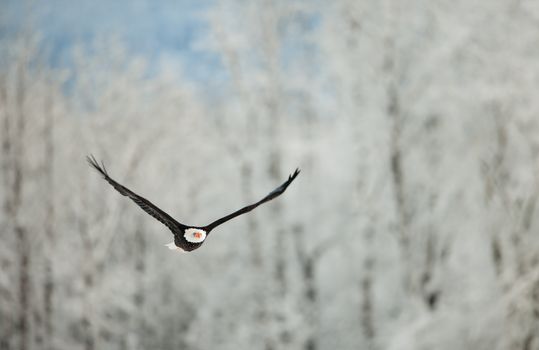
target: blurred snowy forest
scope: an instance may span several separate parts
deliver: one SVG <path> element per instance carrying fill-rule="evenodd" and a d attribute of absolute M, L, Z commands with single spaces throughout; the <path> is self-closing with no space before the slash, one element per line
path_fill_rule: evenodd
<path fill-rule="evenodd" d="M 71 66 L 48 65 L 43 37 L 29 26 L 24 32 L 2 37 L 0 45 L 0 349 L 254 349 L 274 350 L 287 349 L 415 349 L 539 350 L 539 98 L 539 5 L 534 0 L 432 1 L 368 0 L 306 1 L 217 1 L 203 14 L 211 29 L 196 45 L 219 56 L 227 76 L 207 90 L 202 82 L 186 79 L 170 66 L 149 74 L 145 57 L 130 54 L 119 39 L 101 38 L 90 47 L 73 47 Z M 299 165 L 303 172 L 282 197 L 215 230 L 201 249 L 187 255 L 170 252 L 162 245 L 171 241 L 169 230 L 109 187 L 83 160 L 89 152 L 104 160 L 112 176 L 186 224 L 204 224 L 265 195 Z"/>

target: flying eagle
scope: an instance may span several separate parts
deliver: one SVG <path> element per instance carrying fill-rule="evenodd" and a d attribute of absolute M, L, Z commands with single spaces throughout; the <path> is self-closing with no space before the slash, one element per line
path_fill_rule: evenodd
<path fill-rule="evenodd" d="M 109 176 L 103 163 L 99 164 L 93 156 L 87 156 L 88 163 L 99 172 L 110 185 L 111 185 L 121 194 L 128 197 L 147 213 L 168 227 L 172 232 L 174 236 L 174 241 L 165 245 L 170 249 L 185 252 L 190 252 L 200 247 L 204 242 L 211 231 L 218 226 L 238 216 L 251 211 L 260 205 L 273 199 L 284 193 L 287 188 L 297 176 L 301 170 L 297 169 L 285 182 L 259 201 L 253 204 L 244 207 L 205 226 L 193 226 L 182 224 L 176 220 L 146 199 L 138 195 L 129 189 L 115 181 Z"/>

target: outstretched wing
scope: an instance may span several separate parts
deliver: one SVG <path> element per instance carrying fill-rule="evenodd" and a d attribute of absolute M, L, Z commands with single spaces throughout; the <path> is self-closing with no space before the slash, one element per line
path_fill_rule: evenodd
<path fill-rule="evenodd" d="M 101 167 L 93 156 L 87 156 L 88 163 L 100 173 L 108 183 L 114 187 L 121 194 L 128 197 L 147 213 L 168 227 L 173 232 L 175 232 L 179 229 L 184 229 L 188 227 L 180 223 L 146 199 L 138 195 L 114 180 L 109 176 L 103 163 L 101 161 Z"/>
<path fill-rule="evenodd" d="M 254 209 L 260 205 L 273 199 L 284 193 L 287 188 L 297 176 L 301 172 L 297 168 L 294 173 L 290 175 L 287 181 L 286 181 L 280 186 L 271 192 L 265 197 L 259 201 L 253 204 L 249 205 L 213 222 L 202 229 L 208 232 L 214 228 L 238 216 L 249 212 Z"/>

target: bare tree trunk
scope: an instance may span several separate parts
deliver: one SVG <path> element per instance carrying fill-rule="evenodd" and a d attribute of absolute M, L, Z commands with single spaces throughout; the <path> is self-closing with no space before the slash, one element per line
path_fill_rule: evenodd
<path fill-rule="evenodd" d="M 304 295 L 307 306 L 306 314 L 308 315 L 308 321 L 315 328 L 310 331 L 306 340 L 304 348 L 307 350 L 318 350 L 317 331 L 318 327 L 314 326 L 314 324 L 318 324 L 318 291 L 315 284 L 315 267 L 316 269 L 315 261 L 311 255 L 309 258 L 304 260 L 302 266 L 302 274 L 304 282 Z"/>
<path fill-rule="evenodd" d="M 262 47 L 265 70 L 265 73 L 269 78 L 267 95 L 262 96 L 262 101 L 266 107 L 266 119 L 268 120 L 267 129 L 269 144 L 268 152 L 269 158 L 268 162 L 270 179 L 276 183 L 282 182 L 282 151 L 280 147 L 281 127 L 281 102 L 282 96 L 280 74 L 280 70 L 278 61 L 279 53 L 279 40 L 278 25 L 277 21 L 279 17 L 281 9 L 279 5 L 267 0 L 260 1 L 260 9 L 264 14 L 261 18 L 261 32 L 264 39 Z M 283 227 L 282 208 L 282 202 L 277 202 L 272 204 L 273 228 L 275 233 L 274 254 L 274 276 L 276 283 L 276 294 L 277 298 L 282 298 L 286 293 L 288 287 L 286 276 L 287 267 L 286 256 L 287 240 L 288 236 L 285 232 Z"/>
<path fill-rule="evenodd" d="M 393 184 L 393 191 L 395 199 L 396 209 L 399 222 L 399 239 L 402 246 L 406 251 L 409 247 L 409 239 L 408 232 L 409 218 L 405 196 L 404 183 L 404 175 L 402 161 L 401 136 L 402 130 L 402 123 L 401 119 L 398 94 L 395 87 L 392 83 L 388 88 L 387 95 L 388 98 L 387 113 L 391 120 L 390 153 L 390 167 Z"/>
<path fill-rule="evenodd" d="M 404 290 L 408 292 L 413 292 L 413 278 L 411 268 L 410 235 L 409 237 L 410 216 L 405 192 L 402 147 L 402 143 L 401 138 L 403 125 L 400 107 L 399 95 L 394 81 L 390 81 L 387 90 L 387 105 L 386 112 L 390 120 L 390 143 L 389 158 L 390 172 L 392 180 L 394 200 L 397 217 L 397 223 L 398 239 L 401 251 L 404 269 L 403 284 Z M 385 65 L 390 75 L 394 74 L 392 71 L 394 63 L 392 57 L 387 57 Z"/>
<path fill-rule="evenodd" d="M 403 263 L 403 287 L 405 292 L 414 297 L 419 297 L 429 309 L 433 308 L 437 298 L 437 293 L 425 291 L 432 277 L 434 260 L 433 250 L 434 251 L 433 241 L 429 235 L 424 253 L 426 258 L 423 272 L 419 274 L 415 273 L 416 268 L 412 254 L 411 230 L 412 216 L 410 201 L 406 192 L 406 176 L 403 163 L 403 138 L 404 118 L 401 103 L 401 97 L 399 92 L 398 81 L 399 74 L 396 70 L 395 43 L 392 37 L 386 39 L 386 53 L 383 64 L 388 80 L 386 91 L 387 102 L 386 109 L 390 124 L 390 144 L 389 155 L 390 171 L 393 187 L 393 192 L 397 222 L 398 239 Z"/>
<path fill-rule="evenodd" d="M 144 337 L 146 325 L 145 318 L 145 312 L 144 308 L 146 303 L 146 286 L 145 279 L 147 271 L 146 257 L 147 253 L 146 241 L 144 231 L 144 225 L 141 221 L 137 226 L 134 239 L 135 247 L 135 267 L 136 289 L 133 298 L 133 303 L 135 307 L 135 317 L 133 327 L 135 331 L 135 348 L 144 348 Z"/>
<path fill-rule="evenodd" d="M 4 192 L 6 194 L 3 200 L 3 210 L 5 213 L 6 218 L 9 218 L 11 207 L 11 193 L 12 195 L 11 187 L 11 172 L 12 170 L 10 164 L 12 153 L 11 126 L 12 125 L 7 107 L 7 95 L 6 86 L 7 82 L 4 76 L 0 76 L 1 80 L 0 81 L 0 106 L 2 114 L 2 126 L 0 129 L 2 133 L 1 141 L 2 152 L 3 156 L 0 158 L 1 164 L 2 175 L 4 182 L 5 189 Z"/>
<path fill-rule="evenodd" d="M 404 175 L 402 162 L 402 143 L 401 138 L 403 125 L 401 112 L 399 92 L 395 81 L 396 79 L 394 69 L 395 63 L 394 52 L 394 44 L 392 39 L 387 39 L 385 60 L 383 65 L 389 81 L 386 90 L 386 99 L 387 97 L 386 111 L 390 124 L 390 143 L 389 156 L 390 173 L 392 178 L 394 199 L 398 222 L 398 227 L 399 241 L 406 256 L 408 254 L 409 242 L 408 230 L 409 218 L 404 187 Z"/>
<path fill-rule="evenodd" d="M 499 114 L 498 107 L 493 106 L 495 116 L 496 140 L 495 152 L 492 161 L 488 164 L 483 164 L 483 176 L 485 180 L 485 203 L 489 207 L 494 196 L 500 196 L 504 205 L 507 210 L 512 210 L 507 206 L 510 206 L 508 195 L 506 191 L 506 186 L 508 174 L 504 165 L 507 149 L 507 132 Z M 506 254 L 499 232 L 493 232 L 491 240 L 491 252 L 493 261 L 497 275 L 501 276 L 504 271 L 505 257 Z M 513 242 L 519 242 L 517 237 Z"/>
<path fill-rule="evenodd" d="M 2 175 L 5 195 L 2 202 L 2 208 L 6 222 L 6 229 L 8 233 L 14 231 L 12 212 L 12 192 L 11 179 L 12 175 L 11 160 L 12 155 L 11 124 L 10 116 L 7 109 L 7 90 L 5 77 L 0 75 L 0 112 L 2 117 L 1 138 L 2 155 L 0 158 Z M 0 325 L 0 349 L 7 350 L 11 348 L 13 335 L 15 334 L 13 320 L 11 317 L 5 317 Z M 2 291 L 8 300 L 7 303 L 11 303 L 9 299 L 14 299 L 13 291 L 10 288 Z M 1 265 L 6 266 L 14 265 L 12 259 L 2 257 Z"/>
<path fill-rule="evenodd" d="M 260 238 L 257 233 L 258 225 L 256 220 L 256 216 L 252 215 L 246 218 L 249 235 L 248 234 L 251 250 L 251 259 L 254 272 L 254 276 L 261 276 L 263 264 Z M 244 161 L 241 171 L 242 179 L 241 183 L 243 196 L 246 203 L 251 203 L 254 198 L 251 191 L 252 185 L 252 171 L 253 173 L 252 164 L 248 161 Z M 260 291 L 261 286 L 259 281 L 255 282 L 254 290 Z"/>
<path fill-rule="evenodd" d="M 288 291 L 287 275 L 286 274 L 288 268 L 286 259 L 289 235 L 287 235 L 283 226 L 282 203 L 278 201 L 272 204 L 272 218 L 275 241 L 273 248 L 274 252 L 273 257 L 274 269 L 273 273 L 275 282 L 275 301 L 278 305 L 282 303 Z M 279 134 L 279 130 L 278 126 L 272 126 L 270 133 L 273 144 L 270 148 L 269 169 L 270 177 L 274 183 L 278 183 L 282 181 L 281 170 L 282 156 L 277 139 Z M 274 314 L 274 321 L 279 330 L 278 337 L 275 341 L 277 345 L 272 345 L 270 349 L 274 347 L 280 348 L 279 344 L 287 344 L 290 340 L 290 335 L 289 330 L 283 327 L 283 317 L 280 313 L 279 308 Z M 275 109 L 271 108 L 269 119 L 278 124 L 279 122 L 275 104 Z M 285 324 L 288 320 L 284 320 Z"/>
<path fill-rule="evenodd" d="M 26 230 L 21 226 L 16 226 L 15 231 L 17 236 L 19 261 L 18 262 L 20 271 L 19 272 L 19 282 L 18 286 L 19 302 L 19 319 L 17 328 L 20 338 L 19 348 L 22 350 L 28 349 L 29 345 L 29 320 L 30 298 L 29 296 L 30 292 L 30 276 L 29 272 L 30 268 L 30 242 L 29 242 Z"/>
<path fill-rule="evenodd" d="M 44 313 L 43 317 L 45 335 L 45 349 L 53 349 L 54 330 L 53 315 L 53 301 L 55 289 L 54 280 L 54 267 L 53 262 L 55 239 L 54 229 L 55 217 L 55 211 L 54 162 L 55 158 L 54 135 L 54 127 L 55 129 L 53 110 L 53 95 L 49 94 L 46 102 L 45 111 L 45 118 L 47 118 L 44 129 L 45 151 L 45 186 L 46 196 L 45 237 L 44 271 L 43 282 L 43 291 Z"/>
<path fill-rule="evenodd" d="M 81 322 L 83 333 L 83 345 L 85 350 L 94 350 L 96 345 L 95 334 L 95 326 L 93 321 L 92 298 L 87 294 L 91 295 L 94 290 L 95 278 L 94 268 L 92 260 L 92 257 L 87 256 L 83 270 L 83 286 L 85 297 Z M 92 249 L 86 242 L 83 249 Z"/>
<path fill-rule="evenodd" d="M 360 283 L 360 294 L 361 298 L 360 307 L 360 321 L 366 341 L 368 349 L 375 349 L 376 330 L 374 322 L 374 310 L 373 289 L 374 267 L 375 262 L 373 254 L 371 252 L 372 242 L 374 234 L 374 229 L 370 227 L 366 229 L 365 236 L 365 245 L 367 251 L 363 263 L 363 274 Z"/>
<path fill-rule="evenodd" d="M 435 273 L 435 269 L 438 264 L 443 263 L 443 257 L 437 257 L 435 252 L 437 244 L 436 236 L 432 232 L 428 232 L 426 247 L 425 261 L 419 287 L 424 302 L 431 311 L 434 311 L 439 301 L 440 295 L 440 290 L 436 287 L 431 285 Z"/>
<path fill-rule="evenodd" d="M 539 265 L 539 260 L 536 255 L 527 253 L 534 233 L 532 227 L 533 215 L 539 195 L 539 184 L 537 180 L 526 199 L 515 198 L 510 189 L 511 181 L 510 160 L 507 156 L 507 150 L 509 146 L 507 125 L 508 121 L 501 108 L 499 103 L 494 103 L 491 107 L 494 116 L 495 150 L 491 160 L 483 163 L 483 175 L 485 183 L 485 201 L 487 209 L 492 208 L 495 212 L 495 218 L 501 213 L 506 216 L 509 227 L 494 228 L 491 239 L 492 260 L 503 291 L 509 293 L 517 281 L 527 279 L 530 271 L 534 271 Z M 523 291 L 520 298 L 512 300 L 507 307 L 506 313 L 507 321 L 511 326 L 505 336 L 508 341 L 509 349 L 519 350 L 524 349 L 539 349 L 539 338 L 536 331 L 539 326 L 539 281 L 531 281 L 529 290 Z M 532 140 L 528 140 L 532 149 L 537 147 Z M 499 201 L 493 201 L 493 197 L 498 197 Z M 500 230 L 508 231 L 505 235 Z"/>
<path fill-rule="evenodd" d="M 312 256 L 310 256 L 303 260 L 301 266 L 302 276 L 304 283 L 304 296 L 306 304 L 306 308 L 305 312 L 307 316 L 307 320 L 312 328 L 308 335 L 304 346 L 305 350 L 318 350 L 317 332 L 318 328 L 316 325 L 318 322 L 318 314 L 319 308 L 318 301 L 319 297 L 315 282 L 315 270 L 316 266 L 315 261 Z"/>
<path fill-rule="evenodd" d="M 253 282 L 252 289 L 254 292 L 254 302 L 255 306 L 253 311 L 254 321 L 258 329 L 267 329 L 269 319 L 267 290 L 264 277 L 264 264 L 262 252 L 262 245 L 260 241 L 260 235 L 257 233 L 258 229 L 258 224 L 255 215 L 246 217 L 248 230 L 248 234 L 251 251 L 252 280 Z M 253 174 L 252 164 L 246 160 L 242 165 L 242 191 L 245 203 L 251 203 L 254 197 L 252 193 L 252 172 Z M 272 341 L 264 334 L 264 339 L 265 348 L 269 350 L 273 348 Z M 253 146 L 249 144 L 247 147 Z"/>
<path fill-rule="evenodd" d="M 83 346 L 85 350 L 93 350 L 96 348 L 95 329 L 93 314 L 92 295 L 94 291 L 95 277 L 95 262 L 92 253 L 94 249 L 91 238 L 88 226 L 87 210 L 79 219 L 79 230 L 83 245 L 82 249 L 84 253 L 82 264 L 82 279 L 84 295 L 83 305 L 81 319 L 80 318 L 83 339 L 82 340 Z M 82 197 L 84 201 L 86 201 L 88 194 L 86 190 L 86 184 L 82 184 Z M 82 208 L 87 208 L 86 203 L 84 203 Z"/>
<path fill-rule="evenodd" d="M 275 267 L 274 274 L 277 285 L 277 294 L 280 296 L 284 296 L 287 290 L 286 271 L 286 261 L 285 257 L 286 251 L 286 236 L 281 224 L 282 220 L 282 206 L 280 202 L 273 203 L 272 212 L 273 221 L 276 223 L 275 254 Z M 269 170 L 270 178 L 276 183 L 282 181 L 281 170 L 281 155 L 279 150 L 274 148 L 270 153 Z M 276 144 L 274 147 L 278 147 Z"/>
<path fill-rule="evenodd" d="M 309 326 L 309 330 L 303 346 L 304 350 L 317 350 L 319 347 L 318 331 L 319 327 L 319 290 L 316 283 L 316 278 L 317 268 L 320 262 L 329 251 L 336 246 L 337 241 L 332 238 L 318 243 L 313 249 L 307 250 L 307 245 L 304 235 L 304 228 L 302 224 L 298 224 L 293 227 L 292 241 L 300 269 L 299 274 L 301 278 L 302 293 L 301 294 L 301 310 L 305 318 L 305 323 Z"/>
<path fill-rule="evenodd" d="M 308 252 L 305 247 L 307 246 L 304 235 L 304 229 L 303 225 L 299 224 L 294 226 L 293 235 L 293 240 L 300 269 L 301 282 L 302 288 L 302 311 L 305 317 L 305 323 L 309 328 L 303 347 L 306 350 L 317 350 L 319 347 L 319 341 L 317 336 L 319 327 L 319 291 L 316 284 L 316 270 L 319 262 L 327 251 L 331 250 L 331 245 L 324 242 L 317 246 L 313 250 Z"/>
<path fill-rule="evenodd" d="M 14 230 L 17 238 L 17 242 L 19 258 L 19 281 L 18 285 L 19 301 L 19 311 L 18 330 L 20 338 L 20 349 L 25 350 L 29 347 L 30 319 L 29 321 L 30 305 L 30 290 L 31 286 L 30 277 L 30 244 L 27 231 L 19 221 L 19 213 L 22 203 L 23 172 L 24 146 L 24 140 L 26 125 L 26 118 L 24 110 L 25 97 L 25 77 L 24 70 L 25 68 L 22 63 L 18 66 L 16 86 L 16 110 L 15 131 L 14 140 L 16 140 L 13 149 L 12 167 L 13 171 L 12 198 L 10 211 L 10 216 L 15 224 Z"/>

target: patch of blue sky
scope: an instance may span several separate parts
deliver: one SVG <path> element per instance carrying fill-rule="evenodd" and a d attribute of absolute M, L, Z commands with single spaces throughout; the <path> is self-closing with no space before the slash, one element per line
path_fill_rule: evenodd
<path fill-rule="evenodd" d="M 288 21 L 282 24 L 282 32 L 281 62 L 284 70 L 293 70 L 300 69 L 308 74 L 316 74 L 318 70 L 317 67 L 317 61 L 319 52 L 317 40 L 315 36 L 316 31 L 319 27 L 322 19 L 320 14 L 315 12 L 304 12 L 299 13 Z"/>
<path fill-rule="evenodd" d="M 229 76 L 219 54 L 205 49 L 199 44 L 210 35 L 210 28 L 205 15 L 215 4 L 215 0 L 78 0 L 50 0 L 46 1 L 28 0 L 0 0 L 0 38 L 9 36 L 26 29 L 36 30 L 40 32 L 46 60 L 54 67 L 70 67 L 73 63 L 71 54 L 75 45 L 80 45 L 91 54 L 97 41 L 117 37 L 130 55 L 142 57 L 148 62 L 147 74 L 151 76 L 159 73 L 165 64 L 168 70 L 175 70 L 182 78 L 190 79 L 193 83 L 208 87 L 207 91 L 218 90 L 228 80 Z M 313 40 L 312 35 L 320 25 L 322 19 L 319 13 L 312 11 L 300 11 L 280 23 L 282 42 L 280 61 L 284 70 L 294 70 L 299 68 L 313 74 L 317 72 L 317 48 Z"/>
<path fill-rule="evenodd" d="M 72 64 L 70 55 L 74 46 L 80 44 L 87 50 L 91 51 L 96 41 L 115 36 L 119 38 L 130 53 L 143 57 L 148 61 L 149 74 L 155 73 L 159 69 L 158 65 L 162 56 L 176 57 L 184 63 L 185 67 L 182 72 L 186 77 L 195 80 L 205 80 L 218 74 L 223 68 L 218 54 L 194 48 L 195 43 L 207 34 L 209 27 L 202 15 L 213 5 L 214 0 L 162 0 L 158 1 L 148 0 L 94 0 L 88 1 L 53 0 L 43 1 L 0 0 L 0 8 L 3 13 L 0 17 L 0 37 L 7 37 L 30 28 L 41 33 L 42 43 L 48 53 L 47 59 L 52 66 L 59 67 Z"/>

